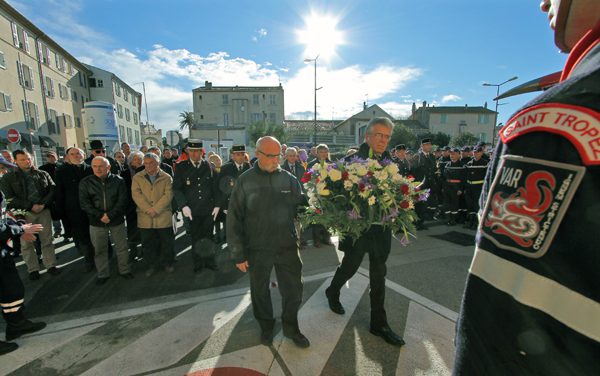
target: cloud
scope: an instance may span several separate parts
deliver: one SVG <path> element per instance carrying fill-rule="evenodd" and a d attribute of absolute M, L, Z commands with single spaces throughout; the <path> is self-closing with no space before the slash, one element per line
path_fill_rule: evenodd
<path fill-rule="evenodd" d="M 443 96 L 441 101 L 442 103 L 446 103 L 458 101 L 462 99 L 460 96 L 454 94 L 451 94 Z"/>
<path fill-rule="evenodd" d="M 264 38 L 267 36 L 268 32 L 268 30 L 264 28 L 261 28 L 255 31 L 255 35 L 252 36 L 252 40 L 256 43 L 259 39 Z"/>

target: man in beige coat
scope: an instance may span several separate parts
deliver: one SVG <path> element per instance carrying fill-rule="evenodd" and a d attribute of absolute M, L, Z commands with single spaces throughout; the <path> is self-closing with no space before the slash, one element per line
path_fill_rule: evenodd
<path fill-rule="evenodd" d="M 152 153 L 148 153 L 144 155 L 144 170 L 136 174 L 132 180 L 132 196 L 137 206 L 138 227 L 140 231 L 142 244 L 148 264 L 147 277 L 152 275 L 161 268 L 170 273 L 174 271 L 173 265 L 174 259 L 174 234 L 172 224 L 172 216 L 171 203 L 173 195 L 172 190 L 173 178 L 159 168 L 160 161 L 158 156 Z"/>

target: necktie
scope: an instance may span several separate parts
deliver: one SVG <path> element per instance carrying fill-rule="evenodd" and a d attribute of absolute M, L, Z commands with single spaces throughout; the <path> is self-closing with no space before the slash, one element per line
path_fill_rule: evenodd
<path fill-rule="evenodd" d="M 295 175 L 295 166 L 293 165 L 291 166 L 290 167 L 290 168 L 292 175 Z"/>
<path fill-rule="evenodd" d="M 238 166 L 238 171 L 241 172 L 242 172 L 242 166 L 240 166 L 242 165 Z"/>

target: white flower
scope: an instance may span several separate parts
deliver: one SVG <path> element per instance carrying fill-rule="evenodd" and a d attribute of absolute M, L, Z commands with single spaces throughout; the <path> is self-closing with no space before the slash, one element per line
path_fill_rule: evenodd
<path fill-rule="evenodd" d="M 373 205 L 375 204 L 376 200 L 375 196 L 370 196 L 372 197 L 369 197 L 368 201 L 368 205 L 372 206 Z"/>
<path fill-rule="evenodd" d="M 348 180 L 347 180 L 345 181 L 344 182 L 344 188 L 347 190 L 351 190 L 353 186 L 354 185 L 352 181 Z"/>
<path fill-rule="evenodd" d="M 348 178 L 353 184 L 357 184 L 361 179 L 360 177 L 354 174 L 349 174 Z"/>
<path fill-rule="evenodd" d="M 342 174 L 339 170 L 335 169 L 331 169 L 333 170 L 329 171 L 329 178 L 334 182 L 338 181 L 342 178 Z"/>
<path fill-rule="evenodd" d="M 399 170 L 397 165 L 394 163 L 390 163 L 390 164 L 386 166 L 385 170 L 391 175 L 394 176 L 392 175 L 398 174 Z"/>

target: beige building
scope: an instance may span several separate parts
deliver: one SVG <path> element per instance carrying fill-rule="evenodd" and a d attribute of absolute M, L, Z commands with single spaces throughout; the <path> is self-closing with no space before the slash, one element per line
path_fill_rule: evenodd
<path fill-rule="evenodd" d="M 207 150 L 212 150 L 226 156 L 229 148 L 234 144 L 249 144 L 246 128 L 253 123 L 264 122 L 268 124 L 283 124 L 284 118 L 284 91 L 281 85 L 272 87 L 220 86 L 213 86 L 211 82 L 206 81 L 204 86 L 197 88 L 193 90 L 193 99 L 194 125 L 190 130 L 190 137 L 202 139 Z"/>
<path fill-rule="evenodd" d="M 487 108 L 487 103 L 483 106 L 441 106 L 439 107 L 427 105 L 427 102 L 423 102 L 422 106 L 418 109 L 413 104 L 413 110 L 410 119 L 419 121 L 429 128 L 429 132 L 433 134 L 440 132 L 450 135 L 452 137 L 462 133 L 468 132 L 476 136 L 480 141 L 490 143 L 492 140 L 492 135 L 495 130 L 497 113 Z"/>
<path fill-rule="evenodd" d="M 37 161 L 41 163 L 41 151 L 49 149 L 56 150 L 61 154 L 67 146 L 82 146 L 85 139 L 85 131 L 82 127 L 81 112 L 83 105 L 90 97 L 87 82 L 88 69 L 28 20 L 5 2 L 0 2 L 0 132 L 2 147 L 6 146 L 6 133 L 9 128 L 14 128 L 22 132 L 21 143 L 10 145 L 11 149 L 24 148 L 31 150 L 32 140 Z"/>
<path fill-rule="evenodd" d="M 102 101 L 114 104 L 116 110 L 119 138 L 119 143 L 126 142 L 136 148 L 140 147 L 143 143 L 141 135 L 141 108 L 142 94 L 134 90 L 120 78 L 113 73 L 91 65 L 85 65 L 92 72 L 89 80 L 90 94 L 91 98 L 96 101 Z"/>
<path fill-rule="evenodd" d="M 375 104 L 367 107 L 366 102 L 363 106 L 363 110 L 336 125 L 334 131 L 339 135 L 352 136 L 354 139 L 353 145 L 359 145 L 364 141 L 364 137 L 366 132 L 366 128 L 370 120 L 377 117 L 386 117 L 393 121 L 395 119 L 388 113 Z"/>

